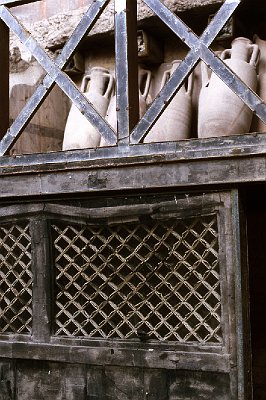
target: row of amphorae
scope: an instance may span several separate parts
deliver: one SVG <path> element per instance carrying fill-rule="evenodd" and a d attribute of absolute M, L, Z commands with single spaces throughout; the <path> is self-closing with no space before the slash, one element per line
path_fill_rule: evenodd
<path fill-rule="evenodd" d="M 266 125 L 258 118 L 254 116 L 252 111 L 244 103 L 215 73 L 211 72 L 205 64 L 201 61 L 201 77 L 202 85 L 198 99 L 198 129 L 197 136 L 200 138 L 248 133 L 251 129 L 258 132 L 266 132 Z M 236 73 L 247 86 L 257 93 L 265 102 L 266 98 L 266 42 L 255 35 L 253 42 L 246 38 L 242 37 L 234 39 L 230 48 L 222 52 L 218 55 L 232 71 Z M 182 86 L 146 136 L 144 142 L 157 142 L 189 139 L 191 134 L 192 110 L 193 72 L 186 83 Z M 114 77 L 108 70 L 98 67 L 94 67 L 89 75 L 85 75 L 82 82 L 81 90 L 97 110 L 116 131 L 117 128 L 117 115 Z M 63 144 L 63 150 L 94 147 L 107 145 L 95 127 L 79 112 L 77 108 L 73 105 L 70 110 L 65 128 Z M 148 98 L 152 77 L 151 71 L 139 68 L 139 96 L 140 118 L 144 115 L 149 105 Z M 162 77 L 161 89 L 181 62 L 176 60 L 171 63 L 171 68 L 165 71 Z"/>

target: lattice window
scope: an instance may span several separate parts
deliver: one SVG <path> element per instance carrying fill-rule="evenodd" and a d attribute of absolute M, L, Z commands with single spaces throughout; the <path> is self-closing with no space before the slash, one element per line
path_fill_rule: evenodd
<path fill-rule="evenodd" d="M 218 257 L 218 227 L 216 214 L 182 220 L 174 218 L 163 221 L 157 221 L 147 217 L 145 221 L 109 226 L 74 225 L 61 221 L 52 223 L 55 264 L 55 314 L 54 331 L 56 335 L 97 337 L 102 338 L 131 338 L 152 339 L 183 342 L 216 343 L 222 342 L 220 277 Z"/>
<path fill-rule="evenodd" d="M 32 282 L 31 259 L 31 239 L 29 231 L 29 222 L 23 222 L 21 223 L 9 223 L 0 225 L 0 317 L 0 332 L 25 333 L 31 332 L 32 314 Z"/>

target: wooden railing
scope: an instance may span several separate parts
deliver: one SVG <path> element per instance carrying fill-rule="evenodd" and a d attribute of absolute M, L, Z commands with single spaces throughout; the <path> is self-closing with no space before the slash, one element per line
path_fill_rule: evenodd
<path fill-rule="evenodd" d="M 126 146 L 139 143 L 143 140 L 199 61 L 203 60 L 243 101 L 254 113 L 266 123 L 266 106 L 259 96 L 246 85 L 209 47 L 239 5 L 240 0 L 226 0 L 220 9 L 202 34 L 200 38 L 195 34 L 174 14 L 159 0 L 142 0 L 190 49 L 187 55 L 172 75 L 159 94 L 154 100 L 143 117 L 139 121 L 138 108 L 139 98 L 137 85 L 133 84 L 137 81 L 138 68 L 137 63 L 137 0 L 115 0 L 115 22 L 116 40 L 117 118 L 117 134 L 97 111 L 92 104 L 79 90 L 63 70 L 70 58 L 74 53 L 83 37 L 87 35 L 111 0 L 94 0 L 69 39 L 56 59 L 52 60 L 32 36 L 16 18 L 9 9 L 15 6 L 34 2 L 39 0 L 0 0 L 0 47 L 1 53 L 0 76 L 0 155 L 6 154 L 17 140 L 28 123 L 37 111 L 55 84 L 60 87 L 88 120 L 97 128 L 105 142 L 111 145 Z M 21 42 L 40 64 L 47 73 L 43 80 L 13 123 L 9 127 L 9 90 L 8 86 L 9 64 L 9 30 L 15 33 Z"/>

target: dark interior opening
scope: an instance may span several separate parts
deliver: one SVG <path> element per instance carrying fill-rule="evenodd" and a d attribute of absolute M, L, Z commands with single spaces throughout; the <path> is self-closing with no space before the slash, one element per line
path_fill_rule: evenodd
<path fill-rule="evenodd" d="M 266 195 L 266 185 L 256 187 L 252 185 L 247 192 L 246 197 L 247 230 L 248 238 L 248 254 L 249 270 L 250 292 L 250 317 L 251 329 L 253 380 L 253 392 L 254 400 L 266 400 L 266 329 L 265 318 L 266 296 L 266 205 L 265 201 Z"/>

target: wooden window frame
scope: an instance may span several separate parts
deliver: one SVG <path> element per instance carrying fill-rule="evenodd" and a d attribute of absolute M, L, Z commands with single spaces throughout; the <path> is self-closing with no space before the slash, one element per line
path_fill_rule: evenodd
<path fill-rule="evenodd" d="M 173 369 L 201 369 L 223 373 L 232 373 L 231 365 L 238 365 L 238 373 L 244 373 L 244 362 L 240 357 L 244 346 L 242 332 L 245 318 L 243 302 L 241 261 L 238 248 L 239 244 L 238 229 L 234 219 L 238 215 L 237 194 L 233 191 L 190 196 L 169 201 L 158 202 L 127 206 L 117 206 L 92 209 L 53 203 L 37 203 L 0 207 L 0 223 L 22 220 L 30 221 L 32 242 L 33 310 L 32 335 L 14 334 L 0 334 L 1 357 L 8 358 L 23 358 L 48 360 L 61 362 L 84 363 L 95 365 L 117 365 Z M 220 279 L 222 298 L 223 336 L 224 344 L 199 344 L 192 342 L 185 344 L 177 342 L 162 343 L 154 341 L 141 342 L 137 339 L 129 340 L 109 340 L 96 338 L 55 336 L 51 334 L 52 305 L 53 300 L 51 276 L 53 262 L 51 252 L 51 240 L 49 230 L 49 221 L 57 219 L 76 223 L 80 221 L 84 223 L 105 219 L 123 218 L 124 214 L 132 213 L 136 216 L 148 214 L 159 206 L 168 214 L 170 209 L 178 219 L 204 215 L 211 213 L 217 213 L 218 220 Z M 171 198 L 175 197 L 174 193 Z"/>

